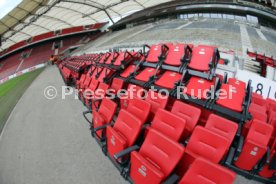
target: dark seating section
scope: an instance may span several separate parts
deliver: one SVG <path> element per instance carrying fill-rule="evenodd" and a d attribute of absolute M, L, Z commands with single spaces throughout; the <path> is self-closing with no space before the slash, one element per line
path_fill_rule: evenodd
<path fill-rule="evenodd" d="M 99 144 L 104 154 L 108 156 L 124 178 L 135 183 L 233 183 L 235 179 L 235 173 L 225 168 L 225 166 L 245 176 L 268 183 L 274 181 L 276 166 L 275 148 L 276 102 L 271 99 L 263 99 L 261 95 L 252 92 L 250 81 L 245 82 L 215 74 L 216 64 L 220 52 L 215 47 L 198 45 L 164 43 L 150 46 L 145 46 L 142 51 L 134 52 L 110 50 L 104 53 L 97 53 L 71 57 L 62 61 L 59 66 L 60 70 L 65 82 L 75 86 L 79 91 L 80 99 L 88 109 L 83 113 L 90 126 L 91 134 Z M 169 90 L 169 95 L 157 93 L 165 89 Z M 232 93 L 232 97 L 228 94 L 223 96 L 222 90 Z M 92 113 L 92 119 L 85 115 Z M 152 70 L 150 75 L 144 73 Z M 202 65 L 196 62 L 203 62 Z M 177 76 L 174 81 L 173 76 Z M 181 87 L 180 91 L 177 87 Z"/>
<path fill-rule="evenodd" d="M 269 66 L 275 68 L 276 68 L 276 62 L 275 58 L 272 57 L 274 56 L 269 56 L 265 55 L 267 54 L 254 52 L 247 50 L 247 53 L 249 57 L 251 57 L 253 61 L 256 61 L 260 63 L 260 70 L 259 72 L 261 76 L 266 77 L 267 73 L 267 66 Z"/>

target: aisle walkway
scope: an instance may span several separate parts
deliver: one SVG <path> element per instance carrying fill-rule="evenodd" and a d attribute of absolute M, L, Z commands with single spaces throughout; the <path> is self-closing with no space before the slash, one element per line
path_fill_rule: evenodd
<path fill-rule="evenodd" d="M 84 108 L 82 104 L 71 96 L 62 101 L 60 92 L 63 82 L 56 67 L 48 67 L 33 83 L 21 98 L 11 115 L 0 139 L 0 184 L 88 184 L 95 183 L 99 184 L 110 183 L 114 184 L 119 183 L 126 183 L 112 164 L 107 157 L 105 157 L 95 141 L 91 137 L 88 129 L 88 125 L 84 120 L 81 113 Z M 50 85 L 57 87 L 59 94 L 55 100 L 47 100 L 43 94 L 44 88 Z"/>

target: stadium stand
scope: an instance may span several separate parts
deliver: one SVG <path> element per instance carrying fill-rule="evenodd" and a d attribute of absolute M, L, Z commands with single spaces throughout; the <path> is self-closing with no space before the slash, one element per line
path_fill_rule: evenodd
<path fill-rule="evenodd" d="M 72 46 L 80 46 L 76 53 L 71 55 L 62 55 L 56 63 L 65 85 L 75 87 L 78 91 L 79 99 L 87 109 L 82 115 L 89 124 L 90 133 L 95 139 L 103 153 L 107 156 L 120 172 L 122 177 L 132 183 L 167 183 L 193 183 L 197 184 L 204 183 L 234 183 L 237 173 L 252 179 L 268 183 L 275 183 L 276 159 L 275 153 L 276 139 L 276 101 L 253 92 L 252 80 L 242 81 L 228 74 L 228 70 L 223 74 L 217 74 L 218 65 L 226 66 L 229 62 L 220 56 L 222 52 L 216 44 L 218 40 L 232 46 L 235 50 L 240 51 L 245 48 L 236 47 L 236 42 L 242 42 L 241 35 L 235 36 L 241 32 L 241 26 L 237 28 L 239 33 L 218 35 L 212 44 L 189 42 L 194 38 L 198 36 L 194 29 L 200 29 L 196 23 L 189 28 L 190 40 L 185 40 L 186 35 L 182 34 L 183 22 L 172 22 L 178 25 L 170 29 L 175 33 L 175 40 L 166 38 L 167 31 L 161 31 L 157 28 L 173 25 L 158 23 L 154 21 L 172 11 L 191 14 L 185 7 L 190 6 L 202 6 L 204 11 L 205 6 L 217 5 L 215 11 L 223 11 L 218 6 L 226 6 L 251 9 L 264 11 L 261 17 L 265 17 L 270 20 L 265 12 L 275 16 L 275 8 L 270 0 L 265 2 L 220 0 L 211 1 L 199 0 L 195 1 L 184 1 L 166 2 L 157 6 L 146 8 L 120 20 L 110 28 L 110 32 L 106 33 L 102 30 L 108 24 L 106 22 L 66 28 L 41 34 L 19 42 L 8 47 L 0 53 L 0 79 L 5 78 L 17 72 L 48 61 L 50 55 L 62 54 Z M 247 50 L 247 55 L 260 64 L 259 68 L 261 76 L 267 76 L 267 66 L 275 67 L 275 59 L 271 56 Z M 100 8 L 96 11 L 104 11 L 108 18 L 113 22 L 107 10 Z M 197 21 L 203 24 L 209 24 L 208 18 L 201 22 Z M 223 39 L 233 39 L 233 45 Z M 194 22 L 185 22 L 184 26 L 189 26 Z M 168 90 L 169 94 L 164 94 L 162 90 Z M 118 94 L 121 90 L 125 90 L 123 94 Z M 211 30 L 221 28 L 206 28 Z M 83 17 L 90 16 L 83 13 Z M 271 27 L 276 26 L 271 22 Z M 134 92 L 130 98 L 130 92 Z M 223 21 L 212 24 L 216 25 Z"/>
<path fill-rule="evenodd" d="M 182 71 L 169 62 L 173 54 L 167 54 L 169 46 L 178 47 L 169 43 L 163 43 L 143 47 L 144 51 L 134 52 L 108 52 L 96 54 L 87 60 L 81 61 L 87 55 L 73 56 L 74 60 L 65 60 L 60 65 L 70 70 L 67 65 L 69 61 L 76 66 L 81 62 L 86 63 L 86 70 L 92 72 L 87 76 L 84 70 L 79 71 L 79 75 L 67 75 L 67 81 L 72 81 L 71 85 L 75 85 L 79 88 L 85 89 L 100 77 L 97 70 L 113 69 L 113 74 L 104 73 L 100 80 L 110 85 L 117 92 L 121 89 L 141 89 L 146 93 L 150 85 L 156 86 L 153 82 L 148 85 L 137 81 L 135 77 L 139 75 L 149 68 L 162 68 L 161 73 L 177 71 L 181 77 L 176 80 L 167 80 L 168 85 L 159 86 L 158 90 L 167 89 L 180 85 L 189 88 L 189 84 L 193 90 L 196 86 L 208 90 L 205 95 L 195 94 L 204 98 L 190 99 L 182 98 L 169 105 L 176 96 L 172 93 L 167 97 L 158 97 L 156 92 L 148 91 L 152 95 L 148 95 L 144 101 L 137 96 L 138 91 L 134 91 L 134 100 L 127 97 L 128 93 L 119 96 L 120 100 L 109 101 L 112 112 L 103 110 L 107 108 L 107 99 L 96 99 L 97 107 L 93 109 L 93 103 L 84 103 L 91 111 L 84 112 L 85 119 L 91 124 L 91 132 L 93 136 L 97 135 L 97 140 L 102 150 L 112 161 L 120 171 L 123 177 L 135 183 L 142 183 L 149 180 L 155 183 L 175 180 L 182 184 L 190 180 L 194 172 L 202 172 L 197 165 L 215 168 L 206 174 L 219 183 L 232 183 L 235 178 L 235 174 L 217 164 L 221 164 L 237 171 L 250 172 L 254 177 L 271 176 L 270 167 L 263 160 L 264 156 L 274 148 L 273 143 L 275 139 L 272 135 L 274 122 L 272 117 L 270 121 L 271 125 L 258 121 L 258 114 L 253 113 L 253 123 L 250 112 L 258 111 L 262 108 L 267 109 L 267 102 L 258 95 L 250 90 L 250 82 L 246 83 L 235 79 L 212 74 L 215 78 L 201 78 L 195 73 L 188 73 L 184 66 Z M 172 166 L 163 166 L 161 153 L 169 155 L 168 139 L 173 142 L 169 143 L 176 146 L 180 143 L 184 152 L 177 156 L 178 162 L 171 161 Z M 224 89 L 226 85 L 232 85 L 234 94 L 239 92 L 232 102 L 228 96 L 223 103 L 218 92 L 213 99 L 206 98 L 215 92 L 210 91 L 212 86 L 216 93 L 220 89 Z M 198 46 L 190 47 L 189 57 L 185 57 L 185 48 L 182 44 L 183 53 L 175 57 L 187 59 L 178 61 L 177 66 L 180 61 L 189 64 L 194 54 L 193 50 Z M 250 157 L 252 147 L 258 147 L 258 157 Z M 268 106 L 269 112 L 268 116 L 275 112 L 273 99 Z M 123 64 L 128 63 L 125 67 L 113 68 L 115 62 L 121 60 Z M 164 136 L 164 146 L 154 140 L 160 135 Z M 216 178 L 216 170 L 229 179 L 221 181 L 221 178 Z M 155 71 L 145 78 L 154 79 Z M 91 91 L 97 91 L 97 85 L 92 84 Z M 104 113 L 109 114 L 109 118 L 114 117 L 106 122 Z M 85 116 L 89 113 L 93 114 L 92 120 Z M 205 115 L 207 118 L 205 123 L 200 122 Z M 66 76 L 67 69 L 60 72 Z M 207 116 L 205 111 L 206 107 L 210 112 Z M 159 148 L 150 148 L 152 144 Z M 186 91 L 189 96 L 194 95 Z M 262 135 L 262 139 L 255 134 Z M 122 56 L 128 53 L 129 57 Z M 172 109 L 170 112 L 164 109 Z M 227 118 L 234 120 L 230 122 Z M 198 62 L 202 60 L 194 60 Z"/>
<path fill-rule="evenodd" d="M 17 72 L 34 66 L 48 61 L 51 55 L 55 54 L 55 45 L 58 45 L 58 52 L 61 53 L 70 47 L 74 45 L 79 45 L 92 40 L 97 39 L 102 33 L 98 31 L 107 23 L 100 23 L 94 24 L 89 27 L 90 31 L 85 30 L 83 26 L 68 28 L 61 30 L 61 34 L 56 36 L 54 32 L 50 32 L 35 36 L 32 38 L 17 43 L 11 46 L 0 53 L 0 62 L 2 67 L 0 69 L 0 79 L 5 78 Z M 27 57 L 22 58 L 21 55 L 24 55 L 26 52 Z"/>

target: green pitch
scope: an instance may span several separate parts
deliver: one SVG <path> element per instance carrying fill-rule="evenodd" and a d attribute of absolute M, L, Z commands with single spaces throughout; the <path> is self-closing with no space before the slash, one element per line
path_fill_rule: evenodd
<path fill-rule="evenodd" d="M 43 69 L 44 68 L 42 68 L 20 76 L 15 78 L 0 85 L 0 134 L 7 120 L 14 107 L 25 91 L 36 77 L 40 74 Z"/>

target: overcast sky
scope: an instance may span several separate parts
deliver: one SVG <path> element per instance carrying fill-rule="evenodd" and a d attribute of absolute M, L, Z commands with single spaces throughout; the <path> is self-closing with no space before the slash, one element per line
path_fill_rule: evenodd
<path fill-rule="evenodd" d="M 0 19 L 2 18 L 8 13 L 22 1 L 23 0 L 0 0 Z"/>

